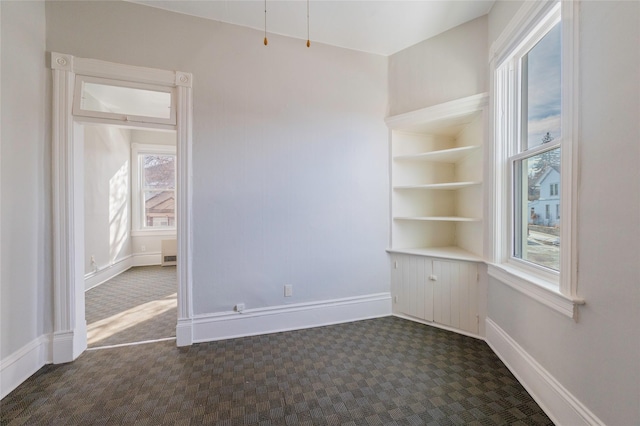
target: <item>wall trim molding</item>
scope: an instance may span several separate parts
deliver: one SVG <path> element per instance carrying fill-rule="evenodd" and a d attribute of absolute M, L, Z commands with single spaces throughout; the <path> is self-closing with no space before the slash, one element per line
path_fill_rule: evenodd
<path fill-rule="evenodd" d="M 4 398 L 22 383 L 46 364 L 51 363 L 51 337 L 48 335 L 42 335 L 0 361 L 0 399 Z"/>
<path fill-rule="evenodd" d="M 361 296 L 313 302 L 252 309 L 247 309 L 242 312 L 224 312 L 194 316 L 191 326 L 191 338 L 193 343 L 213 341 L 303 329 L 368 319 L 387 316 L 391 315 L 391 294 L 387 292 Z M 182 346 L 180 337 L 187 334 L 187 323 L 179 320 L 177 330 L 178 346 Z"/>
<path fill-rule="evenodd" d="M 144 253 L 134 253 L 132 256 L 132 267 L 144 266 L 148 266 L 161 265 L 161 252 L 146 252 Z"/>
<path fill-rule="evenodd" d="M 580 425 L 603 425 L 605 424 L 572 394 L 497 324 L 489 318 L 486 318 L 486 342 L 514 375 L 555 424 Z"/>
<path fill-rule="evenodd" d="M 53 302 L 53 363 L 62 363 L 74 360 L 87 348 L 84 303 L 85 284 L 84 279 L 84 225 L 82 179 L 83 173 L 82 151 L 83 123 L 94 122 L 131 126 L 131 123 L 97 117 L 74 117 L 73 105 L 76 75 L 114 79 L 129 83 L 168 86 L 175 93 L 176 125 L 168 128 L 166 124 L 143 123 L 133 123 L 138 126 L 177 130 L 177 185 L 179 189 L 176 200 L 178 249 L 178 319 L 190 318 L 192 313 L 192 265 L 190 260 L 192 248 L 192 188 L 191 157 L 193 109 L 192 104 L 192 88 L 193 76 L 189 73 L 134 66 L 78 57 L 51 51 L 51 64 L 53 79 L 51 91 L 52 105 L 51 137 L 52 141 L 52 164 Z"/>
<path fill-rule="evenodd" d="M 92 272 L 85 274 L 85 291 L 100 285 L 126 271 L 131 268 L 134 264 L 132 255 L 129 255 L 112 263 L 111 264 Z"/>
<path fill-rule="evenodd" d="M 583 299 L 576 298 L 572 298 L 563 294 L 557 289 L 550 286 L 544 280 L 535 278 L 535 276 L 523 273 L 517 269 L 504 264 L 488 264 L 488 274 L 499 282 L 512 288 L 543 304 L 544 305 L 562 314 L 577 321 L 578 317 L 578 306 L 586 303 Z"/>
<path fill-rule="evenodd" d="M 189 318 L 185 319 L 180 319 L 177 321 L 176 332 L 176 345 L 180 347 L 185 346 L 189 346 L 194 343 L 193 338 L 193 320 Z"/>
<path fill-rule="evenodd" d="M 455 333 L 480 340 L 485 340 L 483 336 L 479 334 L 475 334 L 470 332 L 438 323 L 434 321 L 429 321 L 407 315 L 400 313 L 393 313 L 393 316 L 400 318 L 432 327 L 437 328 Z"/>

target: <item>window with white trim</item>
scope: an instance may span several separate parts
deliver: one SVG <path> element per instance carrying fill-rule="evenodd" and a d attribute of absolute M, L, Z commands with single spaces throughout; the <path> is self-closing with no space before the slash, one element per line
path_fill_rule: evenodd
<path fill-rule="evenodd" d="M 174 146 L 138 144 L 132 144 L 132 154 L 133 174 L 135 181 L 133 194 L 134 230 L 143 231 L 163 230 L 167 231 L 176 229 L 176 151 Z"/>
<path fill-rule="evenodd" d="M 577 31 L 577 0 L 525 2 L 501 35 L 492 46 L 492 57 L 494 108 L 494 161 L 493 176 L 495 188 L 492 225 L 493 229 L 494 262 L 488 272 L 500 280 L 565 313 L 572 315 L 576 304 L 583 303 L 576 295 L 575 277 L 576 273 L 574 224 L 577 169 L 575 161 L 577 119 L 574 107 L 577 103 L 577 53 L 574 48 Z"/>
<path fill-rule="evenodd" d="M 88 76 L 78 75 L 76 79 L 76 86 L 74 91 L 73 114 L 77 116 L 90 117 L 130 122 L 163 124 L 176 125 L 175 88 L 134 82 L 120 81 Z"/>
<path fill-rule="evenodd" d="M 510 130 L 501 142 L 507 145 L 508 181 L 510 200 L 510 246 L 509 261 L 549 275 L 557 274 L 560 270 L 561 240 L 558 235 L 558 224 L 551 214 L 552 203 L 557 196 L 561 177 L 562 131 L 561 121 L 562 107 L 562 50 L 560 5 L 557 4 L 522 41 L 508 58 L 498 67 L 497 72 L 505 84 L 506 92 L 502 99 L 497 99 L 504 111 L 504 119 Z M 559 204 L 562 209 L 561 200 L 555 200 Z"/>

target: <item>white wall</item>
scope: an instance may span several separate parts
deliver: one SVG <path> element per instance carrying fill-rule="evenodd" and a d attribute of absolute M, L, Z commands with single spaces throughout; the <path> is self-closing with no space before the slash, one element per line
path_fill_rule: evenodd
<path fill-rule="evenodd" d="M 113 126 L 100 126 L 86 125 L 84 139 L 85 175 L 84 196 L 85 218 L 85 274 L 102 270 L 131 255 L 131 191 L 130 162 L 131 152 L 130 148 L 131 131 Z M 92 255 L 95 260 L 95 265 L 90 264 Z"/>
<path fill-rule="evenodd" d="M 544 368 L 582 404 L 607 425 L 636 425 L 640 416 L 640 273 L 640 174 L 638 164 L 640 157 L 640 131 L 638 120 L 640 113 L 640 29 L 640 4 L 636 2 L 610 1 L 603 2 L 585 1 L 580 4 L 580 115 L 579 159 L 580 165 L 578 215 L 578 295 L 586 300 L 586 305 L 579 308 L 579 323 L 574 322 L 495 280 L 490 280 L 488 316 Z M 489 34 L 495 39 L 517 9 L 509 2 L 497 2 L 489 16 Z"/>
<path fill-rule="evenodd" d="M 301 40 L 271 35 L 268 48 L 262 45 L 262 32 L 121 2 L 47 2 L 47 50 L 123 63 L 191 72 L 194 76 L 193 183 L 194 249 L 193 253 L 194 313 L 201 314 L 231 310 L 236 303 L 245 302 L 247 309 L 389 292 L 389 267 L 386 253 L 388 222 L 387 130 L 384 124 L 387 102 L 387 58 L 315 43 L 309 50 Z M 283 298 L 283 284 L 294 285 L 294 298 Z"/>
<path fill-rule="evenodd" d="M 431 106 L 488 91 L 487 28 L 487 17 L 483 16 L 419 43 L 389 57 L 389 115 L 395 115 Z"/>
<path fill-rule="evenodd" d="M 1 13 L 1 156 L 1 207 L 0 218 L 1 234 L 0 327 L 1 394 L 14 384 L 9 376 L 20 369 L 20 358 L 13 356 L 24 347 L 39 351 L 38 338 L 52 331 L 51 188 L 51 155 L 49 139 L 50 112 L 46 86 L 45 41 L 45 6 L 39 2 L 4 2 L 0 3 Z M 36 363 L 34 371 L 44 363 L 44 357 L 36 355 L 29 360 Z"/>

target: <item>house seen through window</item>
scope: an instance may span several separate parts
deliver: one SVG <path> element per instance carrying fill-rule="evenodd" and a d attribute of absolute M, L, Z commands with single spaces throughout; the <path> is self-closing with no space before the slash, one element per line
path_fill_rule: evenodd
<path fill-rule="evenodd" d="M 175 209 L 176 169 L 175 165 L 176 156 L 171 154 L 139 154 L 142 183 L 143 215 L 143 228 L 175 228 Z"/>

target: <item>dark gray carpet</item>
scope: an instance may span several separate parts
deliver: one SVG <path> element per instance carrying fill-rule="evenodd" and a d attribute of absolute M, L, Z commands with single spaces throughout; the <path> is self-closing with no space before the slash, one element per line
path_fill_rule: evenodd
<path fill-rule="evenodd" d="M 177 320 L 177 278 L 175 266 L 148 266 L 132 268 L 104 283 L 87 291 L 85 295 L 85 313 L 88 331 L 88 344 L 89 348 L 174 337 Z"/>
<path fill-rule="evenodd" d="M 312 329 L 193 345 L 187 348 L 176 348 L 174 342 L 162 342 L 86 352 L 72 364 L 46 366 L 4 399 L 0 406 L 0 422 L 8 425 L 31 424 L 63 425 L 124 424 L 149 425 L 167 424 L 196 425 L 204 424 L 235 425 L 546 425 L 553 424 L 484 342 L 471 338 L 393 317 L 375 319 Z"/>

